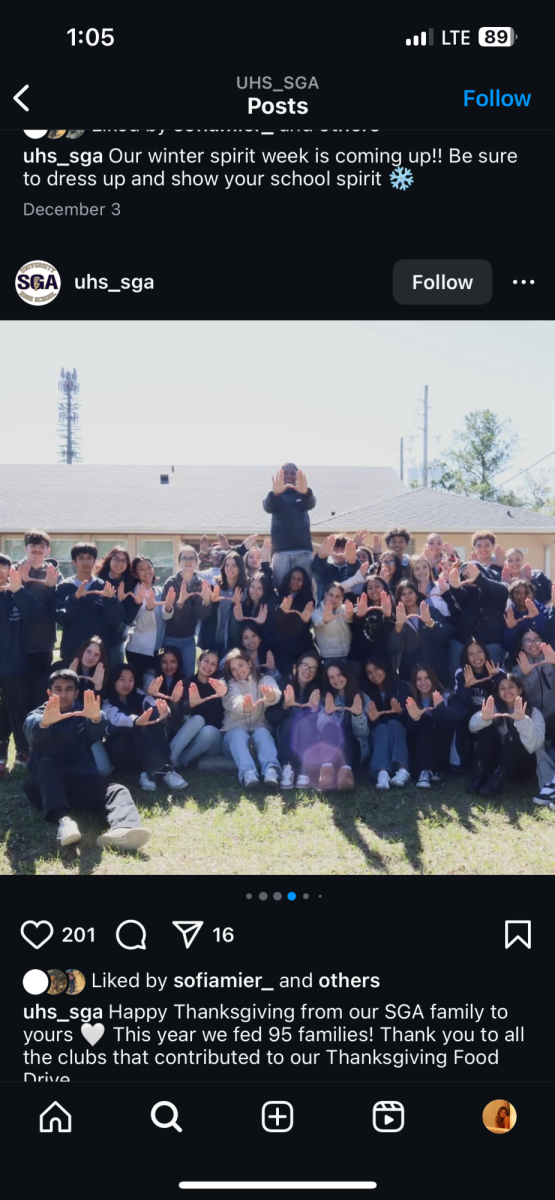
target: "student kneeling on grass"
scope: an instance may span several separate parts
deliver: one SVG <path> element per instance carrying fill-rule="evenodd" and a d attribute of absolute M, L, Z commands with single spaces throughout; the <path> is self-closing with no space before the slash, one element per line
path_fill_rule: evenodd
<path fill-rule="evenodd" d="M 274 677 L 266 675 L 259 678 L 258 672 L 245 652 L 234 648 L 226 655 L 224 675 L 229 690 L 222 698 L 225 715 L 223 725 L 223 753 L 234 760 L 239 770 L 239 778 L 246 788 L 255 787 L 259 781 L 257 769 L 249 747 L 250 740 L 254 744 L 265 784 L 271 787 L 278 787 L 281 775 L 281 771 L 275 742 L 265 722 L 265 711 L 268 706 L 277 704 L 282 695 Z"/>
<path fill-rule="evenodd" d="M 510 778 L 531 779 L 544 760 L 545 721 L 539 710 L 528 703 L 525 689 L 521 679 L 510 673 L 497 678 L 493 694 L 483 703 L 481 711 L 473 715 L 470 721 L 470 731 L 476 734 L 476 758 L 473 790 L 483 797 L 492 798 L 505 790 Z"/>
<path fill-rule="evenodd" d="M 366 659 L 365 666 L 369 703 L 366 711 L 370 724 L 370 763 L 369 774 L 378 789 L 387 790 L 390 786 L 403 787 L 410 781 L 409 758 L 406 728 L 408 719 L 406 703 L 411 693 L 409 685 L 396 674 L 389 659 L 375 656 Z"/>
<path fill-rule="evenodd" d="M 150 839 L 150 833 L 141 826 L 140 818 L 129 790 L 119 783 L 107 784 L 99 775 L 92 749 L 102 738 L 106 730 L 107 720 L 100 708 L 100 698 L 91 691 L 85 692 L 82 707 L 77 701 L 79 682 L 77 675 L 68 668 L 53 672 L 49 681 L 48 702 L 28 715 L 25 725 L 25 733 L 31 750 L 28 777 L 24 788 L 31 802 L 41 810 L 46 820 L 58 823 L 58 840 L 63 848 L 82 839 L 78 826 L 69 814 L 73 807 L 95 812 L 105 812 L 110 829 L 96 840 L 98 845 L 134 849 L 140 848 Z"/>
<path fill-rule="evenodd" d="M 111 670 L 102 708 L 108 722 L 106 748 L 111 762 L 116 770 L 140 770 L 140 788 L 145 791 L 155 791 L 158 783 L 164 782 L 170 791 L 180 790 L 188 786 L 183 777 L 172 769 L 169 741 L 166 726 L 169 710 L 168 702 L 163 698 L 154 699 L 138 689 L 136 676 L 132 668 L 125 664 L 116 664 Z"/>
<path fill-rule="evenodd" d="M 418 788 L 429 788 L 432 782 L 440 782 L 449 765 L 450 751 L 454 730 L 467 719 L 467 713 L 455 696 L 442 686 L 434 669 L 428 663 L 414 666 L 411 679 L 412 697 L 407 698 L 406 707 L 409 719 L 407 727 L 409 750 L 413 774 L 416 778 Z"/>

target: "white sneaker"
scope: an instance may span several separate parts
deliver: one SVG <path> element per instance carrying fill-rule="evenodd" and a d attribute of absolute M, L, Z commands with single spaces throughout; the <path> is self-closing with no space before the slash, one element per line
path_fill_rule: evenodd
<path fill-rule="evenodd" d="M 533 802 L 537 805 L 549 807 L 551 803 L 555 800 L 555 789 L 552 783 L 542 788 L 538 796 L 533 798 Z"/>
<path fill-rule="evenodd" d="M 187 782 L 180 774 L 173 770 L 169 770 L 163 777 L 164 782 L 170 791 L 181 790 L 188 786 Z"/>
<path fill-rule="evenodd" d="M 408 770 L 400 767 L 390 780 L 391 786 L 400 787 L 404 787 L 410 779 L 410 774 Z"/>
<path fill-rule="evenodd" d="M 146 791 L 156 791 L 156 784 L 149 776 L 146 772 L 142 772 L 139 779 L 141 790 Z"/>
<path fill-rule="evenodd" d="M 57 838 L 61 847 L 65 847 L 80 841 L 82 836 L 76 822 L 69 817 L 65 817 L 59 820 Z"/>
<path fill-rule="evenodd" d="M 278 774 L 274 767 L 268 767 L 264 774 L 264 783 L 268 786 L 273 788 L 278 787 L 280 782 Z"/>
<path fill-rule="evenodd" d="M 420 788 L 431 788 L 431 772 L 428 770 L 423 770 L 420 774 L 418 781 L 416 786 Z"/>
<path fill-rule="evenodd" d="M 376 785 L 377 789 L 389 790 L 390 786 L 390 777 L 388 771 L 384 770 L 379 770 Z"/>
<path fill-rule="evenodd" d="M 311 787 L 310 779 L 307 775 L 299 774 L 297 777 L 296 785 L 297 789 L 306 789 Z"/>
<path fill-rule="evenodd" d="M 281 785 L 282 789 L 286 790 L 294 788 L 295 780 L 294 772 L 291 764 L 287 764 L 282 768 Z"/>
<path fill-rule="evenodd" d="M 97 838 L 97 845 L 101 847 L 111 847 L 129 850 L 139 849 L 149 841 L 151 836 L 150 832 L 143 828 L 139 827 L 118 827 L 112 830 L 108 830 Z"/>
<path fill-rule="evenodd" d="M 255 770 L 247 770 L 245 774 L 243 782 L 243 786 L 246 788 L 253 788 L 257 786 L 259 782 L 259 776 Z"/>

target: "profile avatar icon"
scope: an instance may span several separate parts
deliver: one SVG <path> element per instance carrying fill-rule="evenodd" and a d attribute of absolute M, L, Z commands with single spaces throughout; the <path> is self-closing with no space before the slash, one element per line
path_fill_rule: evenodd
<path fill-rule="evenodd" d="M 56 140 L 62 137 L 67 131 L 62 129 L 58 130 L 59 129 L 52 129 L 48 131 L 47 137 L 50 139 Z"/>
<path fill-rule="evenodd" d="M 85 130 L 84 129 L 80 130 L 67 130 L 67 139 L 74 140 L 78 139 L 84 134 Z"/>
<path fill-rule="evenodd" d="M 513 1104 L 505 1100 L 493 1100 L 486 1105 L 483 1111 L 482 1117 L 484 1125 L 488 1131 L 495 1134 L 504 1133 L 512 1130 L 516 1122 L 516 1111 Z"/>
<path fill-rule="evenodd" d="M 54 996 L 62 994 L 66 990 L 67 984 L 67 979 L 66 975 L 63 971 L 56 969 L 48 969 L 47 972 L 50 981 L 47 994 Z"/>

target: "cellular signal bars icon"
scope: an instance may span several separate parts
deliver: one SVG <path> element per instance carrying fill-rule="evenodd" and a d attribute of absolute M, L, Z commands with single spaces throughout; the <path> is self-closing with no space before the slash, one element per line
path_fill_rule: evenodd
<path fill-rule="evenodd" d="M 420 34 L 416 34 L 411 38 L 406 38 L 406 46 L 434 46 L 434 29 L 430 28 L 427 32 L 423 30 Z"/>

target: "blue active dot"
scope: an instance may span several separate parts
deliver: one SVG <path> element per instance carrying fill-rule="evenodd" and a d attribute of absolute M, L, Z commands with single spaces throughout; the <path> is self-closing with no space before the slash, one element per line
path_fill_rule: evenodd
<path fill-rule="evenodd" d="M 292 901 L 296 899 L 296 894 L 294 891 L 290 891 L 289 893 L 288 891 L 287 898 L 291 901 Z"/>

